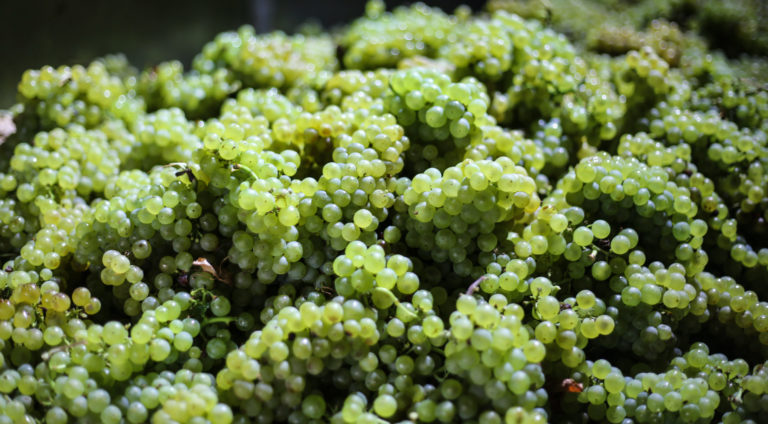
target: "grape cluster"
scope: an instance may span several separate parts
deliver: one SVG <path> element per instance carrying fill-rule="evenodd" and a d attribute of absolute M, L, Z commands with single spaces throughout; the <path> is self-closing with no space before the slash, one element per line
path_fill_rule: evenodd
<path fill-rule="evenodd" d="M 25 72 L 18 86 L 18 92 L 25 104 L 25 108 L 31 110 L 38 117 L 40 127 L 48 129 L 65 127 L 70 124 L 78 124 L 87 127 L 93 127 L 102 122 L 106 111 L 129 122 L 145 111 L 144 100 L 131 94 L 137 82 L 135 77 L 130 76 L 122 78 L 110 71 L 106 64 L 108 59 L 101 61 L 97 60 L 86 67 L 76 65 L 71 67 L 63 66 L 56 69 L 49 66 Z"/>
<path fill-rule="evenodd" d="M 486 4 L 486 9 L 492 12 L 502 10 L 516 14 L 528 19 L 549 23 L 559 31 L 570 35 L 575 39 L 584 42 L 586 47 L 592 50 L 613 54 L 622 54 L 645 45 L 650 45 L 662 56 L 674 64 L 687 43 L 706 40 L 710 45 L 722 49 L 729 55 L 736 56 L 740 54 L 765 55 L 768 43 L 765 33 L 768 23 L 768 9 L 764 3 L 758 0 L 733 0 L 728 2 L 718 1 L 701 3 L 684 0 L 638 0 L 629 2 L 620 0 L 489 0 Z M 674 26 L 683 27 L 689 33 L 684 36 Z"/>
<path fill-rule="evenodd" d="M 387 12 L 382 1 L 370 1 L 364 16 L 332 35 L 257 34 L 249 27 L 221 34 L 203 48 L 187 72 L 179 62 L 165 62 L 139 73 L 121 56 L 108 56 L 89 65 L 32 70 L 23 74 L 11 115 L 17 132 L 0 141 L 0 424 L 89 422 L 117 423 L 476 423 L 481 424 L 766 422 L 768 418 L 768 292 L 764 285 L 768 270 L 768 95 L 742 79 L 734 62 L 707 50 L 699 38 L 658 21 L 639 39 L 607 42 L 615 57 L 600 55 L 556 32 L 544 20 L 526 20 L 494 0 L 491 13 L 474 15 L 464 6 L 452 14 L 420 4 Z"/>
<path fill-rule="evenodd" d="M 184 75 L 183 65 L 178 60 L 159 64 L 141 74 L 138 83 L 138 91 L 147 102 L 150 109 L 171 108 L 175 107 L 184 110 L 185 114 L 191 118 L 208 115 L 215 112 L 220 106 L 222 101 L 231 93 L 237 91 L 238 85 L 233 83 L 231 73 L 227 68 L 218 69 L 211 73 L 190 72 Z"/>
<path fill-rule="evenodd" d="M 384 11 L 384 1 L 373 1 L 366 4 L 366 16 L 354 21 L 343 35 L 339 44 L 343 50 L 343 63 L 345 67 L 355 69 L 370 69 L 396 66 L 401 60 L 418 56 L 433 56 L 437 50 L 448 42 L 458 40 L 454 30 L 457 18 L 446 14 L 438 8 L 431 8 L 423 4 L 416 4 L 409 7 L 401 6 L 390 12 Z"/>
<path fill-rule="evenodd" d="M 330 36 L 323 35 L 313 36 L 296 35 L 290 36 L 280 32 L 264 35 L 256 35 L 252 27 L 245 26 L 236 32 L 226 32 L 218 35 L 215 39 L 204 46 L 201 52 L 194 58 L 193 69 L 203 76 L 199 79 L 195 74 L 183 75 L 181 85 L 203 85 L 199 88 L 209 94 L 204 98 L 211 100 L 225 96 L 224 89 L 228 74 L 233 73 L 235 79 L 246 86 L 286 88 L 311 82 L 314 78 L 321 78 L 328 72 L 334 69 L 337 63 L 335 46 Z M 172 78 L 174 73 L 172 64 L 157 71 L 164 71 Z M 202 78 L 208 74 L 215 79 L 210 83 Z M 162 84 L 164 75 L 157 74 Z"/>
<path fill-rule="evenodd" d="M 677 24 L 663 20 L 653 20 L 646 31 L 638 31 L 633 28 L 620 26 L 600 28 L 600 32 L 590 41 L 592 48 L 597 51 L 613 54 L 623 54 L 633 50 L 639 50 L 646 46 L 651 48 L 668 63 L 672 66 L 679 66 L 685 40 Z"/>

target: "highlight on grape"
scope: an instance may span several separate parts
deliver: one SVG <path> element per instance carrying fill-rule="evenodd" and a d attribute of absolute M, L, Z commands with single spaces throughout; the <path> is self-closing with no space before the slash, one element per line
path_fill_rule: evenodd
<path fill-rule="evenodd" d="M 89 64 L 29 69 L 18 84 L 18 101 L 0 121 L 0 424 L 64 423 L 365 423 L 766 423 L 768 413 L 768 90 L 743 76 L 739 62 L 707 46 L 705 39 L 668 21 L 653 21 L 646 31 L 603 30 L 599 38 L 566 37 L 553 20 L 516 14 L 497 0 L 478 12 L 462 7 L 451 13 L 419 3 L 387 11 L 382 1 L 368 1 L 364 16 L 331 33 L 256 34 L 250 26 L 221 34 L 203 47 L 188 69 L 175 60 L 139 71 L 122 56 L 108 56 Z"/>

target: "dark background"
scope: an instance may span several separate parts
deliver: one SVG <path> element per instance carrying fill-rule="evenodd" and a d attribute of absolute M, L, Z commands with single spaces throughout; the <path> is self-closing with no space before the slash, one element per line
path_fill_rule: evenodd
<path fill-rule="evenodd" d="M 326 28 L 343 25 L 362 15 L 366 0 L 166 0 L 146 1 L 78 0 L 0 0 L 0 110 L 11 106 L 15 100 L 17 83 L 25 70 L 46 65 L 85 64 L 100 56 L 112 53 L 124 53 L 133 65 L 142 68 L 167 60 L 178 59 L 188 65 L 195 54 L 219 32 L 235 29 L 244 24 L 252 24 L 260 33 L 278 29 L 291 32 L 304 23 L 315 22 Z M 438 6 L 449 12 L 461 4 L 467 4 L 478 10 L 484 4 L 484 0 L 427 0 L 427 4 Z M 412 3 L 408 1 L 386 0 L 388 10 L 399 4 Z"/>

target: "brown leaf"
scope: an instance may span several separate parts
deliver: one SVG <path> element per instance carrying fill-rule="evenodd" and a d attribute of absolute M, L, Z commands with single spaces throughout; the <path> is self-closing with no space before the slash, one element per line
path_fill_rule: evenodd
<path fill-rule="evenodd" d="M 214 267 L 213 267 L 207 259 L 203 257 L 200 257 L 194 261 L 192 265 L 201 267 L 204 271 L 209 273 L 218 279 L 218 274 Z"/>
<path fill-rule="evenodd" d="M 564 391 L 572 393 L 581 393 L 584 389 L 583 384 L 575 381 L 573 379 L 567 378 L 562 381 L 561 386 Z"/>
<path fill-rule="evenodd" d="M 226 284 L 231 284 L 229 277 L 223 273 L 216 270 L 210 263 L 207 259 L 203 257 L 199 257 L 193 262 L 193 266 L 197 266 L 201 267 L 203 271 L 208 273 L 212 275 L 215 279 Z"/>

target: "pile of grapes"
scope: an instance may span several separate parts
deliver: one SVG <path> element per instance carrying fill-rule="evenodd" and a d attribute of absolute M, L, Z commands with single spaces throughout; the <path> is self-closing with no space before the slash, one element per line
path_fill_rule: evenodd
<path fill-rule="evenodd" d="M 18 101 L 0 122 L 0 424 L 38 423 L 478 423 L 768 423 L 768 94 L 763 86 L 738 78 L 730 61 L 672 23 L 656 22 L 652 31 L 608 55 L 599 54 L 536 21 L 497 8 L 476 14 L 463 7 L 451 14 L 420 4 L 386 11 L 381 1 L 370 1 L 364 16 L 332 34 L 257 34 L 249 27 L 221 34 L 202 48 L 189 69 L 171 61 L 140 72 L 117 55 L 88 64 L 26 71 L 18 86 Z"/>

